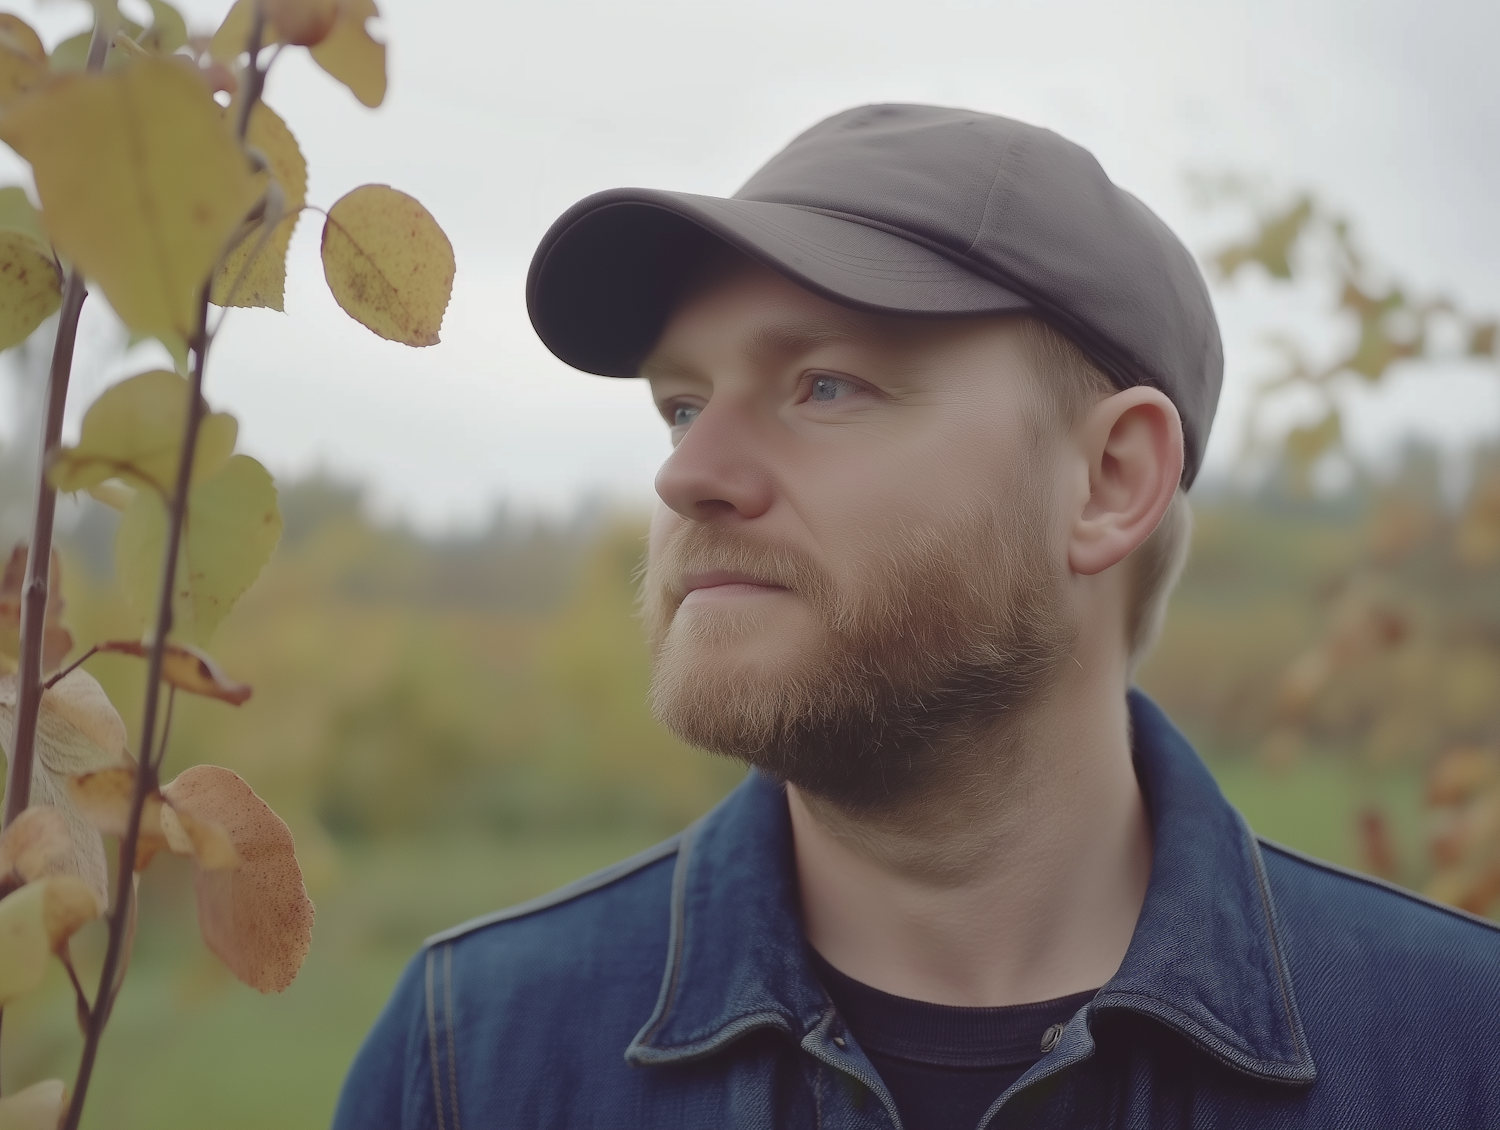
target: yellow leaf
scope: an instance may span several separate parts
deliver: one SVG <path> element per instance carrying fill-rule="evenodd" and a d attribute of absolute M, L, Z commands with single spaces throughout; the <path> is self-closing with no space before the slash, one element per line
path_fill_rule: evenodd
<path fill-rule="evenodd" d="M 255 0 L 236 0 L 212 38 L 209 51 L 212 59 L 223 64 L 231 64 L 242 54 L 246 52 L 252 27 Z M 279 42 L 274 25 L 268 21 L 263 28 L 262 47 Z"/>
<path fill-rule="evenodd" d="M 53 78 L 0 119 L 0 136 L 32 164 L 43 212 L 43 222 L 59 252 L 95 281 L 128 328 L 141 333 L 189 338 L 197 331 L 199 294 L 226 243 L 255 200 L 254 183 L 242 152 L 223 125 L 219 106 L 194 73 L 170 60 L 146 59 L 107 75 L 71 74 Z"/>
<path fill-rule="evenodd" d="M 169 642 L 164 646 L 162 680 L 177 689 L 239 705 L 251 696 L 252 688 L 229 678 L 207 654 L 189 645 Z M 100 652 L 125 654 L 144 659 L 149 656 L 149 645 L 141 641 L 117 640 L 96 645 Z"/>
<path fill-rule="evenodd" d="M 439 331 L 451 292 L 455 266 L 451 243 L 431 215 L 416 199 L 383 185 L 365 185 L 346 194 L 330 209 L 321 242 L 325 276 L 334 296 L 344 310 L 379 336 L 416 347 L 437 344 Z"/>
<path fill-rule="evenodd" d="M 271 175 L 282 189 L 284 215 L 276 221 L 269 238 L 262 244 L 264 221 L 248 226 L 216 275 L 211 299 L 220 306 L 283 308 L 287 250 L 305 200 L 307 166 L 295 138 L 282 119 L 263 103 L 257 103 L 252 112 L 246 140 L 264 155 L 270 170 L 256 175 L 257 192 L 262 194 Z M 232 105 L 230 115 L 238 112 Z"/>
<path fill-rule="evenodd" d="M 0 1130 L 55 1130 L 60 1124 L 67 1105 L 67 1092 L 63 1081 L 54 1079 L 38 1082 L 0 1100 Z"/>
<path fill-rule="evenodd" d="M 292 982 L 310 947 L 314 908 L 306 893 L 291 834 L 284 822 L 234 772 L 215 766 L 196 766 L 162 788 L 163 794 L 176 813 L 222 829 L 241 864 L 237 869 L 210 869 L 200 864 L 194 868 L 200 928 L 207 945 L 241 981 L 262 992 L 282 991 Z"/>
<path fill-rule="evenodd" d="M 0 349 L 7 349 L 22 342 L 61 305 L 62 277 L 48 244 L 18 232 L 0 230 Z"/>
<path fill-rule="evenodd" d="M 0 13 L 0 108 L 8 108 L 16 103 L 37 86 L 48 73 L 48 58 L 44 47 L 36 32 L 22 20 L 10 13 Z"/>
<path fill-rule="evenodd" d="M 215 475 L 194 486 L 190 496 L 174 600 L 174 635 L 204 646 L 227 613 L 258 576 L 278 542 L 282 526 L 273 479 L 258 462 L 244 455 L 235 455 Z M 115 549 L 117 567 L 124 589 L 144 624 L 154 624 L 167 517 L 163 501 L 153 492 L 139 491 L 121 518 Z"/>
<path fill-rule="evenodd" d="M 68 862 L 72 854 L 72 843 L 66 818 L 61 811 L 50 806 L 34 805 L 21 813 L 0 835 L 0 877 L 14 872 L 24 883 L 55 875 L 69 874 Z"/>
<path fill-rule="evenodd" d="M 133 376 L 107 389 L 89 408 L 81 425 L 79 445 L 60 449 L 48 474 L 56 489 L 69 492 L 87 489 L 115 477 L 137 486 L 148 486 L 167 499 L 175 490 L 181 444 L 191 387 L 186 379 L 174 373 L 159 370 Z M 232 452 L 237 436 L 237 423 L 231 415 L 209 412 L 201 423 L 194 459 L 194 482 L 200 482 L 222 469 Z"/>
<path fill-rule="evenodd" d="M 65 870 L 85 882 L 101 906 L 108 905 L 108 878 L 102 841 L 99 834 L 77 809 L 69 795 L 68 779 L 98 769 L 119 767 L 126 762 L 124 726 L 96 681 L 80 668 L 43 693 L 37 730 L 30 803 L 58 808 L 67 823 L 73 849 Z M 0 677 L 0 747 L 9 755 L 13 745 L 18 682 L 15 675 Z"/>
<path fill-rule="evenodd" d="M 127 830 L 137 768 L 124 766 L 97 770 L 72 776 L 67 783 L 69 797 L 81 816 L 101 834 L 122 838 Z M 145 799 L 139 826 L 134 867 L 136 871 L 144 870 L 158 852 L 172 846 L 162 823 L 163 802 L 159 791 L 153 790 Z"/>
<path fill-rule="evenodd" d="M 326 72 L 346 86 L 363 105 L 373 108 L 382 103 L 387 87 L 385 44 L 372 38 L 366 28 L 366 21 L 379 15 L 374 0 L 340 0 L 339 20 L 328 36 L 310 50 L 313 59 Z"/>
<path fill-rule="evenodd" d="M 22 606 L 22 592 L 27 564 L 27 546 L 19 543 L 13 550 L 0 581 L 0 657 L 19 662 Z M 50 557 L 48 596 L 44 625 L 42 664 L 43 672 L 55 670 L 73 646 L 72 634 L 60 622 L 65 603 L 62 595 L 60 556 L 55 550 Z"/>
<path fill-rule="evenodd" d="M 36 988 L 45 976 L 48 959 L 83 925 L 99 915 L 99 907 L 88 887 L 73 876 L 61 876 L 29 883 L 0 900 L 0 1006 Z"/>

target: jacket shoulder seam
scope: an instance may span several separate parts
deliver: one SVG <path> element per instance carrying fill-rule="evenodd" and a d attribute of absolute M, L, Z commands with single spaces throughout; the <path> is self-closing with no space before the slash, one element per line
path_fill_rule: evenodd
<path fill-rule="evenodd" d="M 533 899 L 477 917 L 429 937 L 423 943 L 424 948 L 451 942 L 489 926 L 526 917 L 569 902 L 612 885 L 677 852 L 682 836 L 678 835 L 590 875 Z"/>
<path fill-rule="evenodd" d="M 1369 875 L 1314 857 L 1261 836 L 1255 836 L 1262 846 L 1295 861 L 1341 878 L 1354 881 L 1400 897 L 1405 900 L 1471 924 L 1480 926 L 1495 934 L 1500 934 L 1500 924 L 1458 908 L 1434 901 L 1418 893 L 1383 879 Z"/>

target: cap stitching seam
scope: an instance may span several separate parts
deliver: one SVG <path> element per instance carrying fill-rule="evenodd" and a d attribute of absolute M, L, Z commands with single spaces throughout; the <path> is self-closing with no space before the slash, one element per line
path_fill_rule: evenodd
<path fill-rule="evenodd" d="M 1002 176 L 1009 166 L 1012 155 L 1024 149 L 1028 141 L 1024 134 L 1019 134 L 1012 138 L 1001 154 L 986 197 L 986 205 L 978 226 L 964 254 L 966 258 L 972 257 L 981 237 L 988 227 L 988 223 L 991 213 L 1003 210 L 1003 202 L 1008 200 L 1014 190 L 1013 180 L 1007 179 L 1002 186 Z M 997 200 L 997 189 L 1001 190 Z"/>

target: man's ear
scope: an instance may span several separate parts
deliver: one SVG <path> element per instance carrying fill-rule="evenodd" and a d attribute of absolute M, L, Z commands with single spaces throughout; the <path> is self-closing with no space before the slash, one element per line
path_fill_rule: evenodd
<path fill-rule="evenodd" d="M 1180 482 L 1184 460 L 1184 442 L 1180 416 L 1170 399 L 1157 389 L 1138 385 L 1102 400 L 1081 420 L 1074 433 L 1088 462 L 1089 488 L 1087 501 L 1074 523 L 1068 547 L 1070 569 L 1079 575 L 1095 575 L 1118 563 L 1149 537 L 1167 509 Z"/>

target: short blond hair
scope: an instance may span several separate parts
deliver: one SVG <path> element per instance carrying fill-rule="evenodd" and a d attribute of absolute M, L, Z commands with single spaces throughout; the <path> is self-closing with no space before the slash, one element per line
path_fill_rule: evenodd
<path fill-rule="evenodd" d="M 1125 636 L 1130 670 L 1134 671 L 1150 652 L 1159 637 L 1170 595 L 1187 560 L 1192 536 L 1192 513 L 1184 490 L 1179 487 L 1154 532 L 1128 556 L 1129 599 L 1126 612 Z M 1070 338 L 1040 319 L 1024 315 L 1018 318 L 1021 344 L 1044 395 L 1044 402 L 1054 421 L 1068 428 L 1097 402 L 1119 390 L 1111 380 Z"/>

